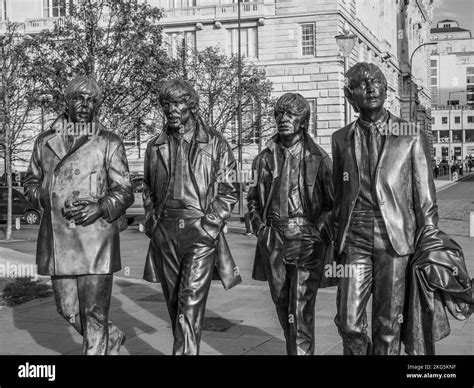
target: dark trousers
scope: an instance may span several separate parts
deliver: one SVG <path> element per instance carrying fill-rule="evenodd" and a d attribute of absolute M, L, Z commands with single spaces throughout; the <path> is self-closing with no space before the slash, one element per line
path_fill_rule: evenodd
<path fill-rule="evenodd" d="M 153 234 L 153 247 L 156 251 L 159 258 L 159 276 L 171 320 L 174 338 L 173 355 L 198 355 L 206 302 L 211 282 L 215 260 L 216 242 L 201 227 L 200 218 L 160 218 Z"/>
<path fill-rule="evenodd" d="M 314 351 L 314 321 L 316 296 L 322 271 L 323 262 L 321 244 L 318 234 L 314 226 L 310 225 L 279 226 L 271 224 L 273 226 L 266 226 L 258 235 L 259 250 L 262 255 L 266 274 L 269 284 L 272 299 L 275 304 L 278 317 L 283 330 L 286 341 L 287 355 L 312 355 Z"/>
<path fill-rule="evenodd" d="M 57 309 L 60 314 L 83 336 L 83 347 L 82 352 L 86 355 L 93 355 L 118 354 L 118 348 L 122 345 L 117 342 L 122 340 L 123 333 L 114 325 L 108 321 L 108 317 L 113 279 L 113 274 L 108 274 L 96 275 L 67 276 L 54 276 L 51 278 Z"/>
<path fill-rule="evenodd" d="M 337 296 L 337 313 L 335 321 L 343 341 L 344 355 L 363 355 L 367 354 L 386 355 L 400 355 L 400 331 L 403 320 L 403 311 L 405 292 L 405 276 L 409 256 L 399 256 L 393 251 L 380 213 L 373 214 L 360 212 L 354 212 L 341 262 L 346 266 L 354 266 L 352 271 L 345 271 L 352 275 L 340 279 Z M 367 332 L 367 320 L 366 307 L 371 294 L 373 298 L 372 303 L 372 336 L 373 346 Z"/>

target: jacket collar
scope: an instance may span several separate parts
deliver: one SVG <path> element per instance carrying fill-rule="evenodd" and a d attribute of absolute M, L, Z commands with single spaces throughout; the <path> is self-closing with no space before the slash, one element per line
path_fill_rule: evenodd
<path fill-rule="evenodd" d="M 200 116 L 198 116 L 196 122 L 196 127 L 194 135 L 194 140 L 199 143 L 209 143 L 209 130 L 202 120 Z M 161 133 L 158 137 L 154 143 L 155 146 L 159 146 L 165 144 L 167 144 L 169 140 L 171 135 L 170 130 L 167 123 L 163 129 Z"/>
<path fill-rule="evenodd" d="M 386 120 L 380 120 L 375 123 L 379 132 L 383 130 L 383 125 L 389 125 L 391 121 L 398 122 L 402 120 L 395 116 L 388 110 L 386 110 L 387 115 L 383 118 Z M 366 127 L 371 124 L 360 118 L 359 118 L 350 124 L 349 123 L 349 128 L 347 133 L 346 136 L 346 140 L 350 139 L 354 134 L 356 126 L 357 125 L 361 123 L 362 123 L 362 125 Z M 392 134 L 391 131 L 390 134 Z"/>
<path fill-rule="evenodd" d="M 311 137 L 307 132 L 304 132 L 303 137 L 304 143 L 305 157 L 307 157 L 313 155 L 318 155 L 322 156 L 320 151 Z M 266 145 L 270 150 L 275 151 L 277 146 L 279 145 L 278 140 L 279 142 L 279 134 L 277 133 L 271 137 L 267 142 Z"/>

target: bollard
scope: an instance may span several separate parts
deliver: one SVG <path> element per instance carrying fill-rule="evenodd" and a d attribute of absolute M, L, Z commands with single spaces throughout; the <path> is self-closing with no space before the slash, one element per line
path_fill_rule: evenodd
<path fill-rule="evenodd" d="M 469 224 L 469 237 L 474 237 L 474 212 L 471 211 L 470 213 Z"/>
<path fill-rule="evenodd" d="M 18 216 L 15 220 L 15 226 L 16 230 L 20 230 L 21 226 L 21 221 L 19 217 Z"/>

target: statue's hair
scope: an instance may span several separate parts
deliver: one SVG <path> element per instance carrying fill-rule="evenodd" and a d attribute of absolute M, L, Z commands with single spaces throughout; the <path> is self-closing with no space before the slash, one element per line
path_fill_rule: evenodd
<path fill-rule="evenodd" d="M 176 78 L 165 82 L 161 88 L 159 94 L 159 101 L 162 106 L 165 100 L 167 100 L 179 97 L 185 97 L 188 106 L 194 114 L 198 110 L 199 102 L 199 97 L 196 91 L 189 81 L 185 80 L 181 78 Z"/>
<path fill-rule="evenodd" d="M 305 131 L 307 131 L 309 126 L 310 114 L 310 106 L 308 102 L 301 94 L 297 93 L 286 93 L 279 98 L 276 103 L 274 109 L 274 115 L 276 119 L 278 113 L 290 110 L 295 110 L 303 119 L 302 125 Z"/>
<path fill-rule="evenodd" d="M 387 89 L 387 81 L 385 76 L 379 67 L 372 63 L 362 62 L 358 62 L 347 71 L 345 75 L 344 89 L 344 93 L 347 98 L 352 102 L 352 96 L 354 88 L 361 82 L 370 77 L 379 77 L 386 91 Z M 352 104 L 357 113 L 359 109 L 353 104 Z"/>
<path fill-rule="evenodd" d="M 79 76 L 70 81 L 65 90 L 64 95 L 66 100 L 70 100 L 75 96 L 80 93 L 88 93 L 97 99 L 98 105 L 102 100 L 102 93 L 98 84 L 96 80 L 89 76 Z"/>

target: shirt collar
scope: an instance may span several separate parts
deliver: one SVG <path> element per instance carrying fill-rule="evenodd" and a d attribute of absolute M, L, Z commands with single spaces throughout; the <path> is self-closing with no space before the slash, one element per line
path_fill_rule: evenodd
<path fill-rule="evenodd" d="M 278 144 L 280 148 L 284 153 L 288 152 L 293 158 L 297 157 L 300 153 L 302 149 L 303 139 L 302 137 L 299 141 L 290 147 L 288 148 L 279 143 Z"/>
<path fill-rule="evenodd" d="M 375 126 L 381 135 L 387 134 L 384 130 L 385 125 L 386 126 L 388 121 L 390 117 L 390 113 L 388 110 L 384 110 L 384 113 L 380 119 L 379 119 L 375 122 L 370 122 L 363 120 L 360 116 L 357 120 L 358 125 L 359 125 L 364 132 L 367 133 L 369 129 L 372 125 L 376 125 Z"/>
<path fill-rule="evenodd" d="M 178 139 L 182 136 L 187 143 L 190 143 L 195 133 L 196 125 L 194 124 L 192 128 L 182 135 L 173 130 L 172 130 L 168 128 L 169 134 L 171 134 L 174 138 Z"/>

